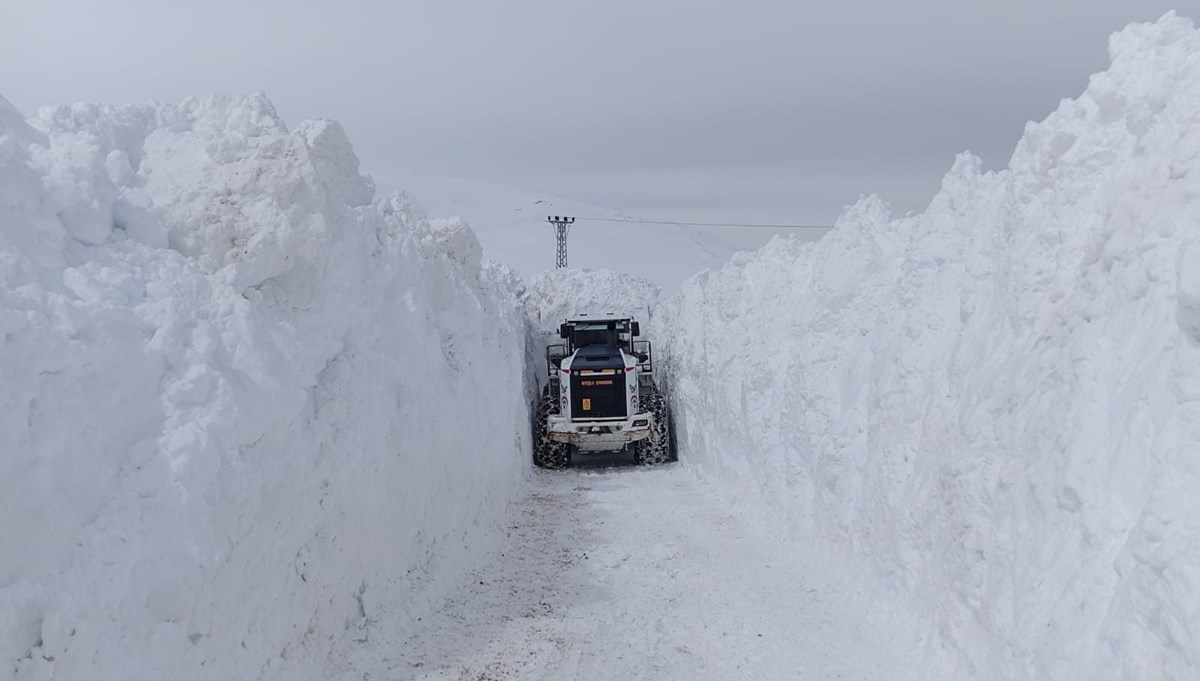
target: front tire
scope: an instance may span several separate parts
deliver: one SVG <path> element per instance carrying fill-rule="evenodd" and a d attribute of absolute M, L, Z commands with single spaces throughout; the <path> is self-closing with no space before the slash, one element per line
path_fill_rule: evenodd
<path fill-rule="evenodd" d="M 634 459 L 638 465 L 655 465 L 665 463 L 671 460 L 671 443 L 670 422 L 666 398 L 662 393 L 654 392 L 646 401 L 653 416 L 653 423 L 650 436 L 635 443 Z"/>
<path fill-rule="evenodd" d="M 547 427 L 549 415 L 558 413 L 557 404 L 553 395 L 546 391 L 535 406 L 535 417 L 533 427 L 533 459 L 536 466 L 547 469 L 560 469 L 567 468 L 570 464 L 570 444 L 557 442 L 549 438 L 549 432 Z"/>

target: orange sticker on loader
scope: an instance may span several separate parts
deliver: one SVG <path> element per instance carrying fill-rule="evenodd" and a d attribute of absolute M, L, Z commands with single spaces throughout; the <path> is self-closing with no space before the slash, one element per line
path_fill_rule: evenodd
<path fill-rule="evenodd" d="M 588 398 L 582 398 L 582 410 L 591 410 L 591 400 Z"/>

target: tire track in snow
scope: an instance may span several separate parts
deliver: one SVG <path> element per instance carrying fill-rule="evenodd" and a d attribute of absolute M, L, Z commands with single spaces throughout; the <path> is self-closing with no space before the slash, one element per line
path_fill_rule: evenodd
<path fill-rule="evenodd" d="M 371 673 L 361 669 L 364 678 L 427 681 L 468 681 L 604 679 L 886 679 L 886 669 L 872 657 L 868 637 L 851 613 L 841 611 L 844 593 L 796 548 L 763 540 L 698 488 L 688 473 L 676 467 L 536 472 L 529 494 L 518 504 L 504 546 L 404 641 L 376 641 Z"/>

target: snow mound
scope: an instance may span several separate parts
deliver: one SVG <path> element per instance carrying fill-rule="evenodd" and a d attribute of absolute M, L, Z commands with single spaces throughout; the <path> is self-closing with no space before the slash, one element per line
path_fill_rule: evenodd
<path fill-rule="evenodd" d="M 1111 69 L 1092 78 L 1085 94 L 1027 129 L 1006 171 L 985 174 L 972 156 L 960 156 L 925 214 L 893 220 L 881 200 L 869 198 L 849 210 L 818 244 L 784 238 L 687 283 L 670 311 L 672 380 L 684 461 L 768 527 L 859 565 L 879 622 L 911 642 L 911 668 L 896 668 L 896 679 L 1187 679 L 1200 677 L 1200 465 L 1200 233 L 1200 35 L 1190 22 L 1171 14 L 1154 24 L 1131 26 L 1111 39 Z"/>
<path fill-rule="evenodd" d="M 561 269 L 547 272 L 537 276 L 527 286 L 524 295 L 526 313 L 532 322 L 556 333 L 560 323 L 568 318 L 583 315 L 603 315 L 628 316 L 648 321 L 656 306 L 662 291 L 652 282 L 631 275 L 608 270 Z"/>
<path fill-rule="evenodd" d="M 503 272 L 481 267 L 479 242 L 461 222 L 431 226 L 401 194 L 377 200 L 341 127 L 330 121 L 308 121 L 289 131 L 265 97 L 192 98 L 178 105 L 112 106 L 77 105 L 45 109 L 28 122 L 0 99 L 0 488 L 0 679 L 327 678 L 346 658 L 337 652 L 381 626 L 401 627 L 461 570 L 461 561 L 499 537 L 504 507 L 526 470 L 528 420 L 523 394 L 524 326 L 514 288 Z"/>

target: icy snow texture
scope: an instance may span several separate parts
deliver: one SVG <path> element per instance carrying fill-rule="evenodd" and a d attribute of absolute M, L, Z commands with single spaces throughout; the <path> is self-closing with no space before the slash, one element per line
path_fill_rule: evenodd
<path fill-rule="evenodd" d="M 459 561 L 489 544 L 526 463 L 528 419 L 523 395 L 524 323 L 512 283 L 480 263 L 480 244 L 461 222 L 431 227 L 403 194 L 372 203 L 374 191 L 337 123 L 313 120 L 289 131 L 264 97 L 190 99 L 177 106 L 70 106 L 44 110 L 28 123 L 4 100 L 0 107 L 0 678 L 48 679 L 322 678 L 331 653 L 385 612 L 393 626 L 426 607 L 438 584 L 455 578 Z"/>
<path fill-rule="evenodd" d="M 918 664 L 895 679 L 1200 679 L 1200 69 L 1200 34 L 1185 20 L 1170 14 L 1154 25 L 1133 25 L 1111 39 L 1111 70 L 1093 77 L 1085 94 L 1026 131 L 1005 172 L 984 173 L 969 154 L 959 158 L 925 214 L 893 220 L 880 200 L 868 197 L 841 217 L 835 230 L 816 245 L 782 238 L 684 286 L 671 326 L 678 325 L 670 352 L 684 460 L 768 526 L 820 549 L 848 553 L 861 568 L 879 620 L 923 643 L 911 656 Z"/>
<path fill-rule="evenodd" d="M 563 269 L 541 273 L 528 284 L 523 297 L 527 313 L 531 322 L 556 332 L 560 323 L 568 318 L 586 314 L 594 316 L 606 315 L 627 316 L 646 321 L 657 304 L 661 291 L 655 284 L 634 276 L 609 270 L 591 270 Z"/>

